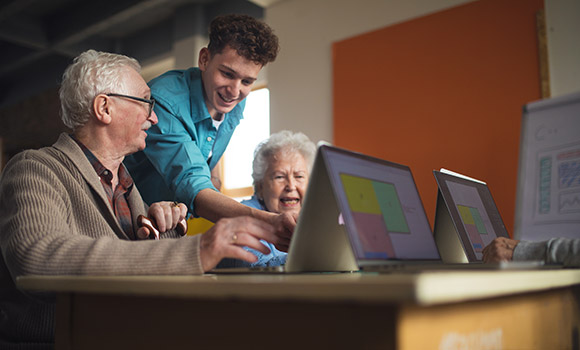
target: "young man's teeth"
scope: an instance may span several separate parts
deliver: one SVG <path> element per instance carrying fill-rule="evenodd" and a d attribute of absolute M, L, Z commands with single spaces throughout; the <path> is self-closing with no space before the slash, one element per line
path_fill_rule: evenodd
<path fill-rule="evenodd" d="M 229 99 L 220 94 L 221 97 L 225 102 L 230 103 L 234 101 L 236 99 Z"/>

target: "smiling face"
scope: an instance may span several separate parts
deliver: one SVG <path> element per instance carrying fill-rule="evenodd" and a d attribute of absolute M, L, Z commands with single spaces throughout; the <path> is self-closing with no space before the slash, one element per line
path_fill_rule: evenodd
<path fill-rule="evenodd" d="M 262 199 L 268 211 L 276 213 L 293 212 L 299 213 L 306 190 L 308 182 L 308 170 L 306 161 L 303 156 L 299 153 L 278 152 L 271 158 L 263 179 L 257 187 L 257 196 Z"/>
<path fill-rule="evenodd" d="M 237 54 L 238 53 L 227 45 L 222 52 L 211 56 L 208 49 L 204 48 L 200 51 L 199 62 L 199 67 L 202 72 L 202 78 L 204 90 L 204 97 L 207 108 L 212 118 L 219 120 L 221 115 L 229 112 L 250 93 L 251 89 L 257 78 L 262 66 Z"/>

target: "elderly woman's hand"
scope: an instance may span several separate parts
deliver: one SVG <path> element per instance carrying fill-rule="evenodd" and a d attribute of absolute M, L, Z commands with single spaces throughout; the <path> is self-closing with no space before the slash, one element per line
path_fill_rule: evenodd
<path fill-rule="evenodd" d="M 278 250 L 285 252 L 289 250 L 290 241 L 297 223 L 298 216 L 298 212 L 284 212 L 286 213 L 275 214 L 271 216 L 270 223 L 274 226 L 275 232 L 278 238 L 278 242 L 272 242 Z"/>

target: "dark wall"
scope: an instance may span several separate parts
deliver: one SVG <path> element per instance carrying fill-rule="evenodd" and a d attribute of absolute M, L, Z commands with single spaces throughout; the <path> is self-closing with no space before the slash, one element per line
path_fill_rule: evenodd
<path fill-rule="evenodd" d="M 57 138 L 59 133 L 66 130 L 59 117 L 58 88 L 63 71 L 79 53 L 89 49 L 119 53 L 133 57 L 142 62 L 157 57 L 171 54 L 176 41 L 195 35 L 207 35 L 207 26 L 216 15 L 228 13 L 245 13 L 257 18 L 263 18 L 263 8 L 245 0 L 101 0 L 97 2 L 66 0 L 8 0 L 0 4 L 0 95 L 0 137 L 6 158 L 21 150 L 51 145 Z"/>

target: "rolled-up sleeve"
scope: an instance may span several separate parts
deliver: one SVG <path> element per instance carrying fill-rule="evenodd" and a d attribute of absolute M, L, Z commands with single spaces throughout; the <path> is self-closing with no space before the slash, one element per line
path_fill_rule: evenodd
<path fill-rule="evenodd" d="M 580 239 L 557 238 L 553 238 L 546 241 L 534 242 L 522 241 L 515 247 L 513 259 L 521 261 L 528 260 L 542 260 L 549 264 L 562 264 L 565 266 L 576 267 L 580 266 Z"/>

